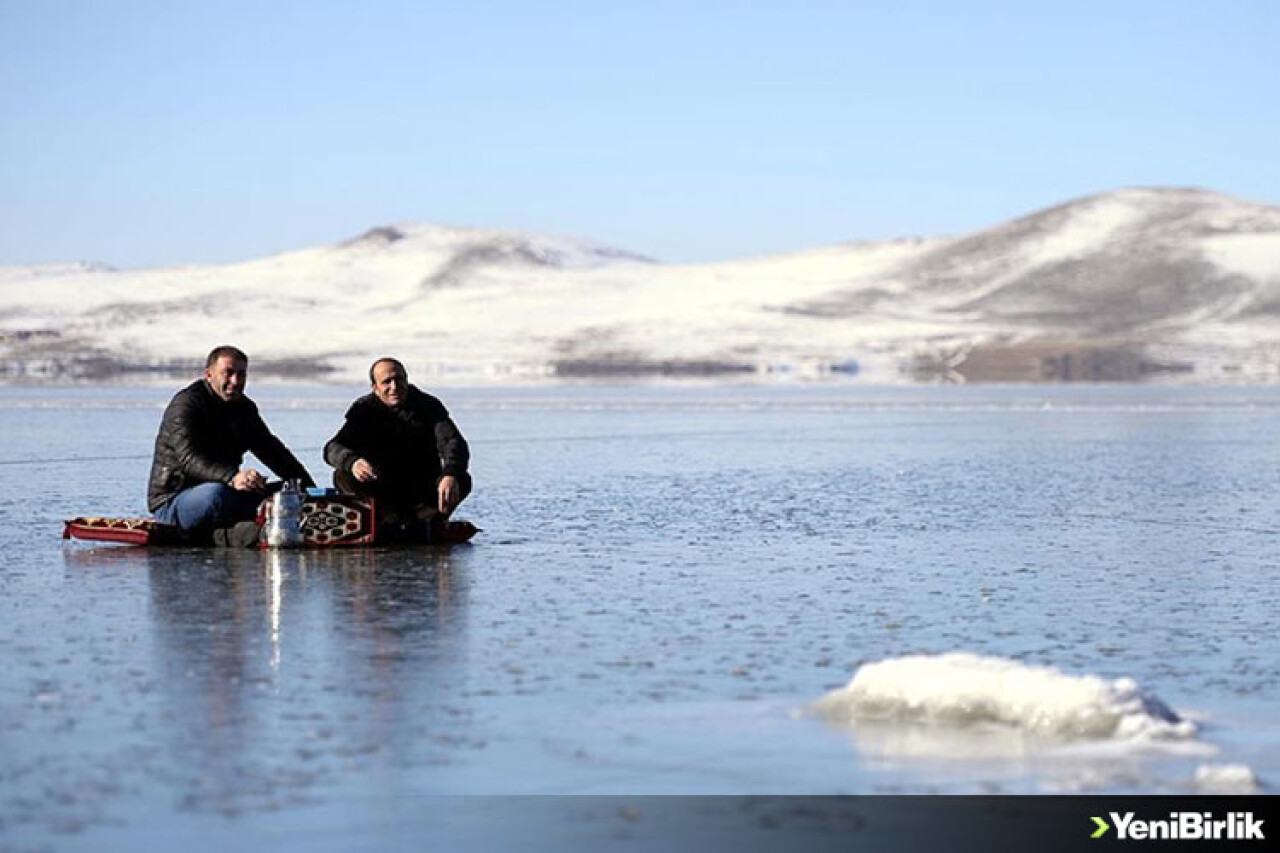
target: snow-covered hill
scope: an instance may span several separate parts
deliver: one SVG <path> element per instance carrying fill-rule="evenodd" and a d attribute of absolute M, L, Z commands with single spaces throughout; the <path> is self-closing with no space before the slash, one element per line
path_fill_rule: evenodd
<path fill-rule="evenodd" d="M 343 243 L 228 266 L 124 270 L 86 264 L 0 268 L 0 368 L 12 381 L 192 366 L 214 345 L 233 342 L 251 353 L 254 372 L 353 380 L 376 355 L 396 354 L 422 379 L 472 381 L 550 376 L 687 374 L 812 375 L 857 370 L 870 381 L 937 379 L 1137 378 L 1155 375 L 1206 381 L 1224 379 L 1280 380 L 1280 209 L 1197 189 L 1126 189 L 1066 203 L 983 231 L 960 236 L 834 246 L 791 255 L 695 266 L 667 265 L 587 241 L 511 232 L 408 224 L 382 227 Z"/>

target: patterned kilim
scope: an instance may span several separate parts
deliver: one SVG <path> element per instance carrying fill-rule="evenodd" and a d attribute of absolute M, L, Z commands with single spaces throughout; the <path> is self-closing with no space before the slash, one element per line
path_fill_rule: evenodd
<path fill-rule="evenodd" d="M 176 532 L 176 528 L 161 524 L 150 518 L 77 517 L 64 523 L 63 539 L 73 538 L 88 540 L 123 542 L 135 544 L 148 544 L 155 539 L 166 538 L 163 534 L 169 532 Z"/>
<path fill-rule="evenodd" d="M 329 547 L 370 545 L 376 542 L 376 512 L 374 499 L 345 495 L 329 495 L 321 497 L 309 496 L 304 500 L 301 511 L 301 527 L 305 547 Z M 150 545 L 198 544 L 174 526 L 163 524 L 148 518 L 78 517 L 65 522 L 62 538 Z M 468 541 L 480 531 L 470 521 L 449 521 L 439 533 L 438 544 L 460 544 Z"/>
<path fill-rule="evenodd" d="M 374 502 L 370 499 L 351 496 L 306 497 L 301 510 L 301 528 L 306 547 L 329 547 L 373 544 L 376 531 Z M 198 544 L 174 526 L 163 524 L 148 518 L 78 517 L 65 522 L 62 538 L 150 545 Z"/>
<path fill-rule="evenodd" d="M 304 501 L 301 511 L 301 528 L 306 545 L 312 547 L 325 547 L 372 544 L 375 538 L 376 530 L 374 503 L 372 499 L 342 495 L 321 497 L 309 497 Z"/>

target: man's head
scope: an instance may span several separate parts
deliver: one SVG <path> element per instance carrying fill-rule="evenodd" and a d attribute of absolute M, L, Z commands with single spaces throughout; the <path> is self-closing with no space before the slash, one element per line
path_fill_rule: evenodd
<path fill-rule="evenodd" d="M 231 401 L 242 397 L 247 379 L 248 359 L 244 352 L 234 346 L 219 346 L 210 352 L 206 360 L 205 379 L 211 390 L 224 401 Z"/>
<path fill-rule="evenodd" d="M 369 374 L 373 392 L 382 403 L 392 408 L 398 408 L 403 402 L 407 393 L 407 373 L 402 363 L 393 358 L 380 358 L 371 365 Z"/>

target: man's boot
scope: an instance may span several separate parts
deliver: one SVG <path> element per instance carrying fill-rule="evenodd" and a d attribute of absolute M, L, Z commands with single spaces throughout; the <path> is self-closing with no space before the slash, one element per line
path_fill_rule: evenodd
<path fill-rule="evenodd" d="M 216 547 L 220 547 L 244 549 L 258 547 L 261 530 L 254 520 L 240 521 L 231 527 L 213 529 L 213 543 Z"/>

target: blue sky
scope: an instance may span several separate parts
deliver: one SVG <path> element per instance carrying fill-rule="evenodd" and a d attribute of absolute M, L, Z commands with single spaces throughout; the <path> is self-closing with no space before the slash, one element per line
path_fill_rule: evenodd
<path fill-rule="evenodd" d="M 632 2 L 181 2 L 0 0 L 0 264 L 92 260 L 127 266 L 235 261 L 344 239 L 377 225 L 404 220 L 513 228 L 584 237 L 674 262 L 746 258 L 846 241 L 965 232 L 1082 195 L 1133 185 L 1197 186 L 1280 204 L 1280 4 L 1268 0 L 1061 2 Z"/>

